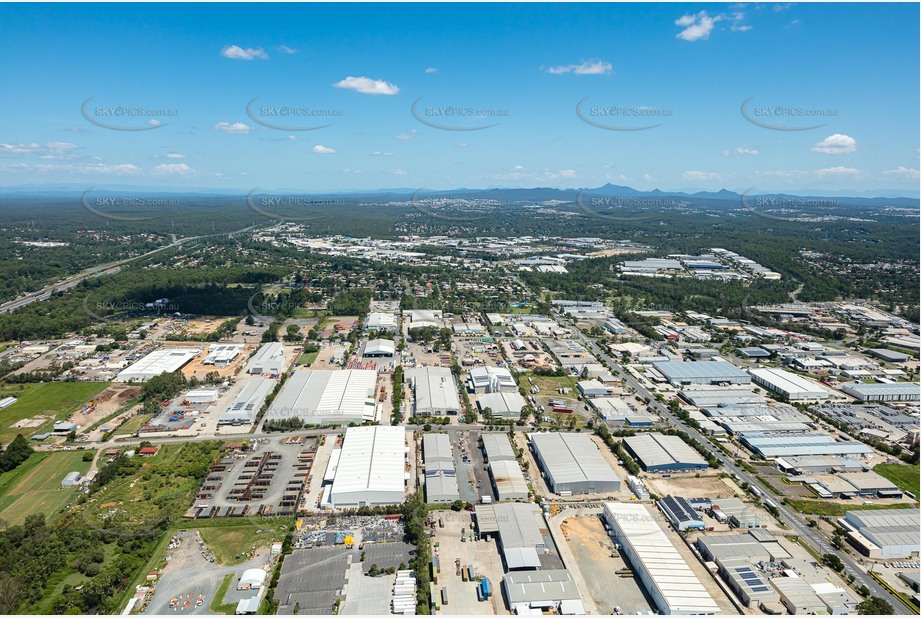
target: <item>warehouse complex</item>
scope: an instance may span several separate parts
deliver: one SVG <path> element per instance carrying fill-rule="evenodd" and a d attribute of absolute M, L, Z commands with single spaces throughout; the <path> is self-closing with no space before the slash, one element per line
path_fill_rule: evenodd
<path fill-rule="evenodd" d="M 459 499 L 458 485 L 452 447 L 448 435 L 439 433 L 435 434 L 424 434 L 422 442 L 425 471 L 425 494 L 427 503 L 450 503 Z"/>
<path fill-rule="evenodd" d="M 819 401 L 828 399 L 833 395 L 830 391 L 813 382 L 793 373 L 778 368 L 757 368 L 749 370 L 752 378 L 756 384 L 791 401 Z"/>
<path fill-rule="evenodd" d="M 837 521 L 848 531 L 848 536 L 852 543 L 863 555 L 876 559 L 915 558 L 919 557 L 919 527 L 921 523 L 918 509 L 882 509 L 873 510 L 848 511 L 844 518 Z"/>
<path fill-rule="evenodd" d="M 519 419 L 522 409 L 528 404 L 519 392 L 494 392 L 480 395 L 477 399 L 477 405 L 481 414 L 485 414 L 488 409 L 493 416 L 499 417 Z"/>
<path fill-rule="evenodd" d="M 669 436 L 658 433 L 645 433 L 624 438 L 624 444 L 644 470 L 651 472 L 695 470 L 707 469 L 708 463 L 695 450 L 688 445 L 678 436 Z"/>
<path fill-rule="evenodd" d="M 511 610 L 515 614 L 543 614 L 542 610 L 553 609 L 558 615 L 585 615 L 585 610 L 578 588 L 569 571 L 562 569 L 550 569 L 551 570 L 513 572 L 506 574 L 502 584 Z"/>
<path fill-rule="evenodd" d="M 164 347 L 151 352 L 122 371 L 116 376 L 116 381 L 125 382 L 144 382 L 155 376 L 179 370 L 199 355 L 200 349 L 193 348 Z"/>
<path fill-rule="evenodd" d="M 540 507 L 532 503 L 507 503 L 503 504 L 480 504 L 475 506 L 476 524 L 480 535 L 495 535 L 498 540 L 506 570 L 510 571 L 518 569 L 536 569 L 541 567 L 540 556 L 546 545 L 542 530 L 546 527 Z"/>
<path fill-rule="evenodd" d="M 392 357 L 396 351 L 396 347 L 393 340 L 383 339 L 374 339 L 367 342 L 367 343 L 362 354 L 365 357 Z"/>
<path fill-rule="evenodd" d="M 653 368 L 674 386 L 722 384 L 750 384 L 751 377 L 731 363 L 723 360 L 714 360 L 710 361 L 687 362 L 677 361 L 665 361 L 653 363 Z"/>
<path fill-rule="evenodd" d="M 419 367 L 406 370 L 407 381 L 414 394 L 414 416 L 423 417 L 457 415 L 460 409 L 460 405 L 456 381 L 450 368 L 446 367 Z"/>
<path fill-rule="evenodd" d="M 501 392 L 518 392 L 518 386 L 514 378 L 509 370 L 505 368 L 488 366 L 486 367 L 476 367 L 470 370 L 467 382 L 469 391 L 479 394 Z"/>
<path fill-rule="evenodd" d="M 266 399 L 278 383 L 270 378 L 251 378 L 218 419 L 218 426 L 239 426 L 253 424 Z"/>
<path fill-rule="evenodd" d="M 294 372 L 287 381 L 269 409 L 266 419 L 273 420 L 297 418 L 308 424 L 338 424 L 379 420 L 379 413 L 374 397 L 377 375 L 375 370 L 303 370 Z"/>
<path fill-rule="evenodd" d="M 817 455 L 821 456 L 836 455 L 867 457 L 873 453 L 872 449 L 862 442 L 856 441 L 838 441 L 831 435 L 818 433 L 799 436 L 787 435 L 767 435 L 759 434 L 745 435 L 741 437 L 741 443 L 755 453 L 767 459 Z"/>
<path fill-rule="evenodd" d="M 285 370 L 286 364 L 283 345 L 279 342 L 271 342 L 263 345 L 250 359 L 246 369 L 247 373 L 255 375 L 279 375 Z"/>
<path fill-rule="evenodd" d="M 921 387 L 918 383 L 904 382 L 896 382 L 894 383 L 880 383 L 876 384 L 858 383 L 852 383 L 842 384 L 840 388 L 845 393 L 861 401 L 888 402 L 918 401 L 921 396 Z"/>
<path fill-rule="evenodd" d="M 619 490 L 621 482 L 588 435 L 579 433 L 530 433 L 528 436 L 536 459 L 551 491 L 561 496 L 582 493 L 597 493 L 610 492 Z"/>
<path fill-rule="evenodd" d="M 481 436 L 484 451 L 489 462 L 503 460 L 516 460 L 516 455 L 512 445 L 505 433 L 483 433 Z"/>
<path fill-rule="evenodd" d="M 720 611 L 718 606 L 682 556 L 656 522 L 652 514 L 642 504 L 633 504 L 608 502 L 604 504 L 603 516 L 612 531 L 612 536 L 622 545 L 622 551 L 659 611 L 663 614 L 711 615 Z"/>
<path fill-rule="evenodd" d="M 229 365 L 243 352 L 244 346 L 239 344 L 216 344 L 209 347 L 208 353 L 203 361 L 203 365 L 212 365 L 216 367 L 225 367 Z"/>
<path fill-rule="evenodd" d="M 404 501 L 406 448 L 404 428 L 391 426 L 369 426 L 365 427 L 351 427 L 347 429 L 329 496 L 330 503 L 336 507 L 353 508 L 363 506 L 399 504 Z"/>
<path fill-rule="evenodd" d="M 396 314 L 380 312 L 374 312 L 369 314 L 367 322 L 367 331 L 386 331 L 396 333 L 398 329 L 397 318 Z"/>

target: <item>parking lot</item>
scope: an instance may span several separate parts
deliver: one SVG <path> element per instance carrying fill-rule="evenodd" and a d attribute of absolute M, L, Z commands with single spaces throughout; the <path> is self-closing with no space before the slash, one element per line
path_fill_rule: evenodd
<path fill-rule="evenodd" d="M 495 542 L 483 540 L 474 541 L 471 514 L 465 511 L 458 512 L 444 511 L 435 514 L 435 520 L 444 520 L 444 528 L 436 523 L 432 553 L 439 558 L 440 570 L 436 577 L 436 593 L 440 593 L 442 587 L 446 588 L 449 603 L 441 608 L 443 613 L 455 615 L 487 615 L 491 614 L 508 615 L 501 591 L 501 583 L 504 575 L 501 558 Z M 478 602 L 476 592 L 477 582 L 464 582 L 457 566 L 458 560 L 461 568 L 472 564 L 476 576 L 484 576 L 490 579 L 496 592 L 487 602 Z M 461 530 L 465 530 L 466 542 L 461 541 Z"/>

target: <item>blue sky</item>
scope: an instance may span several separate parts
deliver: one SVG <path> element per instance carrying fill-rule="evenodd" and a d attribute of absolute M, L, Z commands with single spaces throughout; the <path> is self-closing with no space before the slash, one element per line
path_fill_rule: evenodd
<path fill-rule="evenodd" d="M 712 189 L 853 192 L 897 190 L 916 195 L 919 182 L 919 6 L 915 4 L 547 4 L 147 5 L 0 5 L 5 94 L 0 100 L 0 184 L 111 184 L 183 188 L 339 190 L 397 187 L 593 187 L 609 182 L 643 189 L 690 190 Z M 280 116 L 273 108 L 292 108 L 298 115 Z M 130 115 L 112 115 L 119 108 L 135 108 Z"/>

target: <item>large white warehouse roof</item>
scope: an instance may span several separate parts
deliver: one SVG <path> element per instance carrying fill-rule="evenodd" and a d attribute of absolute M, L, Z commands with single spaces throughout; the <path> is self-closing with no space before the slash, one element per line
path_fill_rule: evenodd
<path fill-rule="evenodd" d="M 404 491 L 405 431 L 403 427 L 384 426 L 350 427 L 346 433 L 331 491 L 331 502 L 337 506 L 384 504 L 398 504 L 403 501 Z"/>
<path fill-rule="evenodd" d="M 176 371 L 196 357 L 201 351 L 196 348 L 182 348 L 164 347 L 151 352 L 118 374 L 115 380 L 125 382 L 133 380 L 138 381 L 145 381 L 155 376 Z"/>
<path fill-rule="evenodd" d="M 376 404 L 374 398 L 377 376 L 375 370 L 301 370 L 293 373 L 284 386 L 268 411 L 267 419 L 299 418 L 307 423 L 316 424 L 357 422 L 377 420 Z"/>
<path fill-rule="evenodd" d="M 612 527 L 623 546 L 634 568 L 639 571 L 640 579 L 662 612 L 668 614 L 713 614 L 720 611 L 718 606 L 688 564 L 656 522 L 653 516 L 642 504 L 604 503 L 604 517 Z"/>

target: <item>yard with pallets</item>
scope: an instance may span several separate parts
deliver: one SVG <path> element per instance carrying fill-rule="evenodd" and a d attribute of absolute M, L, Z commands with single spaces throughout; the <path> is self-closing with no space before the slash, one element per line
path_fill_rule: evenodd
<path fill-rule="evenodd" d="M 0 412 L 0 442 L 7 444 L 19 434 L 29 437 L 35 434 L 50 431 L 55 420 L 64 420 L 79 407 L 97 395 L 110 385 L 106 382 L 48 382 L 0 386 L 0 399 L 10 396 L 16 397 L 17 401 Z M 33 426 L 12 427 L 17 424 L 37 416 L 45 417 Z"/>
<path fill-rule="evenodd" d="M 51 521 L 59 517 L 61 509 L 79 496 L 77 487 L 61 487 L 61 481 L 70 471 L 78 471 L 82 475 L 89 471 L 90 463 L 82 461 L 83 452 L 75 451 L 71 452 L 35 453 L 16 469 L 0 476 L 0 520 L 10 525 L 21 524 L 27 516 L 36 513 L 43 513 L 47 520 Z"/>

